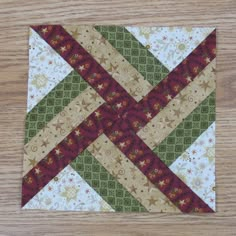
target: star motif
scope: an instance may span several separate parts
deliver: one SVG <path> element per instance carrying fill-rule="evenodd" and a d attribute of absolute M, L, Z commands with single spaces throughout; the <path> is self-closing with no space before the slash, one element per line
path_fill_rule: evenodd
<path fill-rule="evenodd" d="M 42 33 L 44 34 L 48 32 L 48 31 L 47 27 L 46 27 L 42 29 Z"/>
<path fill-rule="evenodd" d="M 79 130 L 76 130 L 75 132 L 76 136 L 80 136 L 80 134 L 81 134 Z"/>
<path fill-rule="evenodd" d="M 90 104 L 83 99 L 82 100 L 82 101 L 77 102 L 76 105 L 79 106 L 79 109 L 77 110 L 81 111 L 81 107 L 82 105 L 83 109 L 86 109 L 84 110 L 89 111 L 88 106 Z"/>
<path fill-rule="evenodd" d="M 49 143 L 48 139 L 44 139 L 42 142 L 41 148 L 42 147 L 43 147 L 44 145 L 46 148 Z"/>
<path fill-rule="evenodd" d="M 146 199 L 149 201 L 149 206 L 154 205 L 156 204 L 157 200 L 153 198 L 153 195 L 150 199 Z"/>
<path fill-rule="evenodd" d="M 209 80 L 208 82 L 204 81 L 200 84 L 200 87 L 204 89 L 204 91 L 208 90 L 206 89 L 211 87 L 209 85 Z"/>
<path fill-rule="evenodd" d="M 205 60 L 206 63 L 209 63 L 211 61 L 209 57 L 206 57 Z"/>
<path fill-rule="evenodd" d="M 100 97 L 95 91 L 94 93 L 92 93 L 90 94 L 92 99 L 96 101 L 96 99 Z"/>
<path fill-rule="evenodd" d="M 71 34 L 73 38 L 76 38 L 80 35 L 82 34 L 78 32 L 78 28 L 77 28 L 73 31 L 71 31 Z"/>
<path fill-rule="evenodd" d="M 100 117 L 100 115 L 101 115 L 99 111 L 96 111 L 95 114 L 96 117 Z"/>
<path fill-rule="evenodd" d="M 100 84 L 96 87 L 100 90 L 104 89 L 103 88 L 103 84 Z"/>
<path fill-rule="evenodd" d="M 166 97 L 168 101 L 172 99 L 171 95 L 169 93 Z"/>
<path fill-rule="evenodd" d="M 60 122 L 59 119 L 58 119 L 56 124 L 53 124 L 54 127 L 55 125 L 56 130 L 61 129 L 63 128 L 61 126 L 65 123 Z"/>
<path fill-rule="evenodd" d="M 119 65 L 114 66 L 111 62 L 110 64 L 110 68 L 109 66 L 108 72 L 112 72 L 111 73 L 117 70 L 118 66 Z"/>
<path fill-rule="evenodd" d="M 176 111 L 174 108 L 173 112 L 174 110 L 174 116 L 177 116 L 179 119 L 180 114 L 182 113 L 180 109 L 176 109 Z"/>
<path fill-rule="evenodd" d="M 122 103 L 118 103 L 117 105 L 116 103 L 116 107 L 119 109 L 122 107 Z"/>
<path fill-rule="evenodd" d="M 120 148 L 124 148 L 126 146 L 125 142 L 122 142 L 119 144 Z"/>
<path fill-rule="evenodd" d="M 163 187 L 165 185 L 165 181 L 163 179 L 162 181 L 158 181 L 160 182 L 158 183 L 160 187 Z"/>
<path fill-rule="evenodd" d="M 35 172 L 37 175 L 40 174 L 41 170 L 39 168 L 35 168 Z"/>
<path fill-rule="evenodd" d="M 101 65 L 102 64 L 104 63 L 105 64 L 108 59 L 104 57 L 104 56 L 103 54 L 101 58 L 98 58 Z"/>
<path fill-rule="evenodd" d="M 28 159 L 30 163 L 28 164 L 31 165 L 33 168 L 37 163 L 36 158 L 32 158 L 34 159 Z"/>
<path fill-rule="evenodd" d="M 136 193 L 137 188 L 133 185 L 130 187 L 131 194 L 132 192 Z"/>
<path fill-rule="evenodd" d="M 144 167 L 146 164 L 145 160 L 141 161 L 139 161 L 139 165 L 142 167 Z"/>
<path fill-rule="evenodd" d="M 116 164 L 120 164 L 121 166 L 122 159 L 119 157 L 121 156 L 117 156 L 115 160 L 116 160 Z"/>
<path fill-rule="evenodd" d="M 61 152 L 60 149 L 55 149 L 55 151 L 56 155 L 60 155 Z"/>
<path fill-rule="evenodd" d="M 185 200 L 180 200 L 179 203 L 181 206 L 185 205 Z"/>
<path fill-rule="evenodd" d="M 61 46 L 63 47 L 60 47 L 60 50 L 62 53 L 66 51 L 66 47 L 65 46 Z"/>
<path fill-rule="evenodd" d="M 149 119 L 153 118 L 152 117 L 152 115 L 149 111 L 147 114 L 146 112 L 146 117 Z"/>
<path fill-rule="evenodd" d="M 190 76 L 187 76 L 186 79 L 188 82 L 191 82 L 192 80 Z"/>
<path fill-rule="evenodd" d="M 83 65 L 79 66 L 80 73 L 81 72 L 85 70 L 85 66 Z"/>
<path fill-rule="evenodd" d="M 175 120 L 171 120 L 167 117 L 163 118 L 162 117 L 160 124 L 160 125 L 162 128 L 166 128 L 167 127 L 172 128 L 172 124 L 174 121 Z"/>
<path fill-rule="evenodd" d="M 139 77 L 136 75 L 134 75 L 133 78 L 134 81 L 139 82 Z"/>
<path fill-rule="evenodd" d="M 186 95 L 187 96 L 185 93 L 184 95 L 180 93 L 178 97 L 178 98 L 181 104 L 182 103 L 184 102 L 187 101 Z"/>

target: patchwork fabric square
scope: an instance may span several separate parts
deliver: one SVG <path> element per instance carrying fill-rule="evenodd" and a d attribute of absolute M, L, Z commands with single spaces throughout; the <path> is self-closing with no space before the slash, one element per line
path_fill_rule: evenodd
<path fill-rule="evenodd" d="M 182 212 L 186 213 L 215 211 L 215 110 L 216 34 L 215 28 L 153 27 L 87 26 L 38 25 L 30 27 L 29 36 L 29 68 L 27 114 L 26 119 L 22 189 L 22 209 L 38 209 L 84 211 L 155 212 Z"/>

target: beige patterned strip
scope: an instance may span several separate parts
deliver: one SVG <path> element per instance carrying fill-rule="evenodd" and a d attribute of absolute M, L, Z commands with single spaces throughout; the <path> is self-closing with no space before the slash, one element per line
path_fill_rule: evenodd
<path fill-rule="evenodd" d="M 102 35 L 91 26 L 63 26 L 73 37 L 75 39 L 92 55 L 97 62 L 101 64 L 106 71 L 125 89 L 137 101 L 141 100 L 152 88 L 148 81 L 144 79 L 142 75 L 112 46 L 107 40 L 102 37 Z"/>
<path fill-rule="evenodd" d="M 111 174 L 117 179 L 119 183 L 123 185 L 148 211 L 153 212 L 180 212 L 178 208 L 172 204 L 170 200 L 152 184 L 140 170 L 127 158 L 125 156 L 107 137 L 107 136 L 103 134 L 93 142 L 87 149 L 107 170 Z"/>
<path fill-rule="evenodd" d="M 24 149 L 23 176 L 30 170 L 41 160 L 60 142 L 77 126 L 89 115 L 102 104 L 104 103 L 104 100 L 99 96 L 95 90 L 88 86 L 89 87 L 85 90 L 72 101 L 57 115 L 41 130 L 37 134 L 37 135 L 30 140 L 31 141 L 24 146 Z"/>
<path fill-rule="evenodd" d="M 215 74 L 216 60 L 214 59 L 198 76 L 198 77 L 193 81 L 186 87 L 160 112 L 142 129 L 137 133 L 140 138 L 152 149 L 159 145 L 163 141 L 182 121 L 185 118 L 208 96 L 213 92 L 216 86 L 215 78 Z"/>

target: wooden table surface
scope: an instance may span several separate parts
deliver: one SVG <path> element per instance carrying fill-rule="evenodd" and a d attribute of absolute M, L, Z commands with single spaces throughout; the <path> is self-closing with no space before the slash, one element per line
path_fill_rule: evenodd
<path fill-rule="evenodd" d="M 29 0 L 20 1 L 14 0 L 0 0 L 0 152 L 0 235 L 56 235 L 61 236 L 66 235 L 120 235 L 124 236 L 131 235 L 175 235 L 236 235 L 236 104 L 236 0 L 181 0 L 177 1 L 165 0 L 112 0 L 108 1 L 104 0 L 70 0 L 66 1 L 50 0 L 43 1 Z M 54 212 L 40 211 L 21 211 L 20 206 L 21 179 L 23 150 L 24 122 L 26 110 L 27 77 L 28 61 L 28 25 L 41 23 L 76 24 L 120 24 L 125 25 L 129 24 L 167 26 L 217 26 L 217 32 L 217 148 L 216 152 L 217 186 L 217 213 L 209 215 L 157 214 L 142 213 L 136 214 L 106 213 Z"/>

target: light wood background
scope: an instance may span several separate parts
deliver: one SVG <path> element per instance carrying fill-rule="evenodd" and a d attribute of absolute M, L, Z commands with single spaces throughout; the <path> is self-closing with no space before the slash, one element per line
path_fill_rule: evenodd
<path fill-rule="evenodd" d="M 132 236 L 151 235 L 165 235 L 169 236 L 184 235 L 236 235 L 236 103 L 236 0 L 178 0 L 174 1 L 168 0 L 108 0 L 66 0 L 61 1 L 55 0 L 38 1 L 34 0 L 0 0 L 0 152 L 0 235 L 41 235 L 54 235 L 58 236 L 77 235 L 97 235 L 101 236 L 112 235 Z M 22 166 L 24 123 L 26 108 L 27 75 L 28 59 L 28 25 L 42 23 L 75 24 L 130 24 L 168 26 L 216 26 L 218 35 L 217 70 L 217 192 L 217 213 L 209 215 L 141 214 L 125 214 L 111 213 L 103 214 L 68 212 L 24 211 L 20 209 L 21 176 Z"/>

